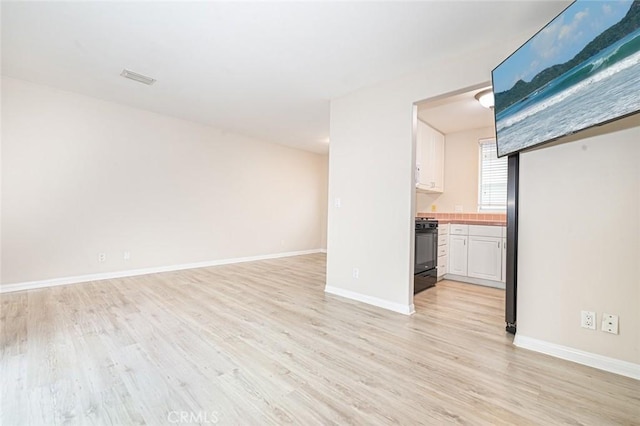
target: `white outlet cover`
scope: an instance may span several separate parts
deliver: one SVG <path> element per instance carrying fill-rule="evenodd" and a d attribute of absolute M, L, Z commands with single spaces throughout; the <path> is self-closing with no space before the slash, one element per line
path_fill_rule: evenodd
<path fill-rule="evenodd" d="M 618 334 L 619 318 L 617 315 L 603 313 L 602 320 L 601 329 L 602 331 L 614 334 Z"/>
<path fill-rule="evenodd" d="M 597 316 L 596 312 L 590 311 L 581 311 L 581 327 L 589 329 L 596 330 L 596 322 Z"/>

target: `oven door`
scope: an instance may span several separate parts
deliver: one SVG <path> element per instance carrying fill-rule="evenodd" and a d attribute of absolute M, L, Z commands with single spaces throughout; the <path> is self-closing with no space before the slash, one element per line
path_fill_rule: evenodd
<path fill-rule="evenodd" d="M 415 230 L 415 269 L 414 274 L 418 274 L 437 267 L 437 241 L 438 237 L 437 228 L 432 228 L 428 229 Z"/>

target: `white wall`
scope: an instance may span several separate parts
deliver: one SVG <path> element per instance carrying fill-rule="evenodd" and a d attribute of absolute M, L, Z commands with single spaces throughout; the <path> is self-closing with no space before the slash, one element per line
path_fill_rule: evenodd
<path fill-rule="evenodd" d="M 328 206 L 328 180 L 329 170 L 328 155 L 322 157 L 322 164 L 320 168 L 319 177 L 321 184 L 321 188 L 317 195 L 318 197 L 318 202 L 321 206 L 321 221 L 319 230 L 321 239 L 320 240 L 320 246 L 325 252 L 327 247 L 327 228 L 328 214 L 327 210 Z"/>
<path fill-rule="evenodd" d="M 415 145 L 412 139 L 413 132 L 414 102 L 486 81 L 494 64 L 499 62 L 501 52 L 478 51 L 394 81 L 363 89 L 331 102 L 329 200 L 327 278 L 327 291 L 341 294 L 406 313 L 412 309 L 413 293 L 413 270 L 412 266 L 415 199 L 413 177 L 415 158 Z M 359 268 L 359 278 L 353 278 L 353 268 Z M 335 198 L 341 198 L 341 207 L 335 207 Z"/>
<path fill-rule="evenodd" d="M 416 201 L 417 205 L 417 212 L 431 213 L 434 204 L 437 212 L 455 212 L 455 206 L 462 206 L 464 212 L 478 213 L 478 194 L 479 140 L 482 139 L 495 137 L 495 131 L 493 127 L 488 127 L 445 134 L 445 143 L 444 192 L 440 194 L 430 194 L 418 192 Z"/>
<path fill-rule="evenodd" d="M 2 283 L 6 284 L 63 277 L 323 248 L 326 223 L 327 157 L 219 131 L 210 127 L 17 80 L 2 78 Z M 98 252 L 107 253 L 107 262 L 98 263 Z M 131 260 L 123 261 L 123 251 L 131 252 Z"/>
<path fill-rule="evenodd" d="M 640 363 L 640 115 L 626 120 L 626 124 L 637 126 L 615 131 L 622 123 L 618 123 L 580 135 L 572 142 L 521 154 L 520 167 L 519 258 L 517 328 L 520 335 L 634 363 Z M 604 312 L 620 315 L 620 335 L 613 335 L 600 331 L 601 316 Z M 580 310 L 597 311 L 598 331 L 580 328 Z"/>
<path fill-rule="evenodd" d="M 406 308 L 410 305 L 409 283 L 410 233 L 408 219 L 412 212 L 412 194 L 406 189 L 412 186 L 412 167 L 411 123 L 412 103 L 403 96 L 371 90 L 359 93 L 331 102 L 331 136 L 329 192 L 330 203 L 329 214 L 327 285 L 381 300 Z M 353 278 L 353 267 L 360 270 L 359 278 Z M 341 199 L 341 207 L 335 207 L 335 198 Z"/>

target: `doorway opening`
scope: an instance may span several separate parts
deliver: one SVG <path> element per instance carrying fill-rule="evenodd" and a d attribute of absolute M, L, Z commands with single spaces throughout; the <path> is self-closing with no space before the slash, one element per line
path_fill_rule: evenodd
<path fill-rule="evenodd" d="M 506 195 L 507 191 L 507 159 L 496 159 L 495 150 L 495 127 L 493 111 L 480 104 L 478 95 L 492 87 L 486 82 L 417 102 L 414 109 L 415 183 L 414 213 L 417 219 L 432 218 L 438 221 L 437 270 L 436 292 L 439 285 L 446 286 L 450 282 L 487 287 L 500 290 L 495 296 L 505 298 L 508 259 Z M 427 298 L 432 288 L 415 295 L 414 304 L 419 310 L 421 298 Z M 416 243 L 414 251 L 420 250 Z"/>

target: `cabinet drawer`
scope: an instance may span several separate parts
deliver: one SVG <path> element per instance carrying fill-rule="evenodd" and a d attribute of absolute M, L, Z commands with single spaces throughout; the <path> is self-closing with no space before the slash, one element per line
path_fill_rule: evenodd
<path fill-rule="evenodd" d="M 438 246 L 446 245 L 448 240 L 448 235 L 446 235 L 438 234 Z"/>
<path fill-rule="evenodd" d="M 438 247 L 438 257 L 447 255 L 447 247 L 446 245 L 442 245 Z"/>
<path fill-rule="evenodd" d="M 445 275 L 447 272 L 447 266 L 448 260 L 447 256 L 439 256 L 437 262 L 437 276 L 439 277 Z"/>
<path fill-rule="evenodd" d="M 475 225 L 469 225 L 469 235 L 472 236 L 491 237 L 502 238 L 503 234 L 503 227 L 499 226 Z"/>
<path fill-rule="evenodd" d="M 449 233 L 449 224 L 439 224 L 438 229 L 438 234 L 441 235 L 448 235 Z"/>
<path fill-rule="evenodd" d="M 459 224 L 450 224 L 449 234 L 454 235 L 468 235 L 469 231 L 469 225 Z"/>

